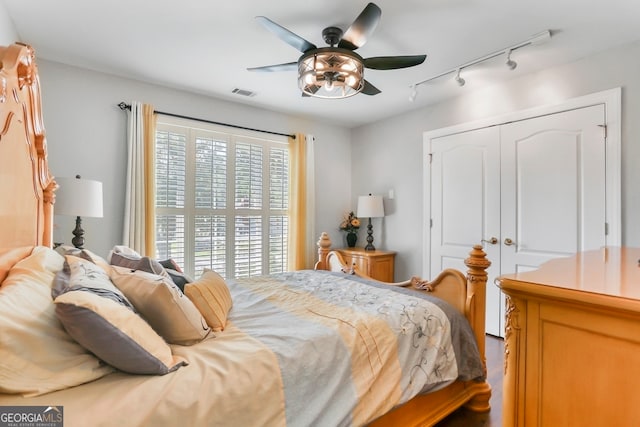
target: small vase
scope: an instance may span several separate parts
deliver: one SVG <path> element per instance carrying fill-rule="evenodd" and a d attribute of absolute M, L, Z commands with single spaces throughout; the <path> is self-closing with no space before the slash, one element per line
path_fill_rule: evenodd
<path fill-rule="evenodd" d="M 347 244 L 349 248 L 355 247 L 357 240 L 357 234 L 353 232 L 349 232 L 346 236 Z"/>

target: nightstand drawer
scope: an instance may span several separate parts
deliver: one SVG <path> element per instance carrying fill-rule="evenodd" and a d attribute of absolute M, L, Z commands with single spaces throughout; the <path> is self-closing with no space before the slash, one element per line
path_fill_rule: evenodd
<path fill-rule="evenodd" d="M 347 265 L 354 265 L 363 273 L 379 281 L 390 282 L 394 282 L 394 274 L 395 252 L 375 250 L 373 251 L 365 251 L 364 248 L 342 248 L 336 250 L 340 253 Z"/>

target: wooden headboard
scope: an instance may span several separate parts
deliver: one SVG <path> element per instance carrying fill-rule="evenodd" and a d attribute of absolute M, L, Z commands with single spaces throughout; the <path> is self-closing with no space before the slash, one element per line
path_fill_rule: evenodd
<path fill-rule="evenodd" d="M 14 44 L 7 47 L 0 47 L 0 221 L 0 248 L 40 245 L 52 246 L 53 206 L 57 186 L 48 169 L 46 136 L 42 119 L 39 77 L 33 48 L 22 44 Z"/>

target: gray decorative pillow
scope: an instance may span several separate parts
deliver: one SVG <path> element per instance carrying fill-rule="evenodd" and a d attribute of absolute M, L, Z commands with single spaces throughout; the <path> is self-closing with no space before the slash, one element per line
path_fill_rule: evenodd
<path fill-rule="evenodd" d="M 185 286 L 194 281 L 189 277 L 185 273 L 174 270 L 173 269 L 165 268 L 165 270 L 171 279 L 178 287 L 184 293 Z"/>
<path fill-rule="evenodd" d="M 112 366 L 125 372 L 136 374 L 167 374 L 188 363 L 183 359 L 173 356 L 167 343 L 153 330 L 149 324 L 136 313 L 132 305 L 120 290 L 115 287 L 103 269 L 87 260 L 67 255 L 64 269 L 57 274 L 52 292 L 56 306 L 56 315 L 67 331 L 76 341 L 99 358 Z"/>
<path fill-rule="evenodd" d="M 56 247 L 54 250 L 64 256 L 67 255 L 72 255 L 81 258 L 83 258 L 96 264 L 103 268 L 105 271 L 109 271 L 109 263 L 103 258 L 99 256 L 93 252 L 85 248 L 81 249 L 76 248 L 72 246 L 62 244 Z"/>
<path fill-rule="evenodd" d="M 133 255 L 127 255 L 122 253 L 114 252 L 111 256 L 110 263 L 115 266 L 124 267 L 133 270 L 139 270 L 167 277 L 169 277 L 163 266 L 157 261 L 149 257 L 137 257 Z"/>

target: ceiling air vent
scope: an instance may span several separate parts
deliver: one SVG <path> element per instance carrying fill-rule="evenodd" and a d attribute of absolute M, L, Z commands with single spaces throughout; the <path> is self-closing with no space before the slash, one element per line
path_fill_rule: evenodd
<path fill-rule="evenodd" d="M 232 90 L 232 93 L 239 95 L 248 97 L 252 97 L 256 95 L 256 93 L 252 91 L 243 89 L 236 88 Z"/>

